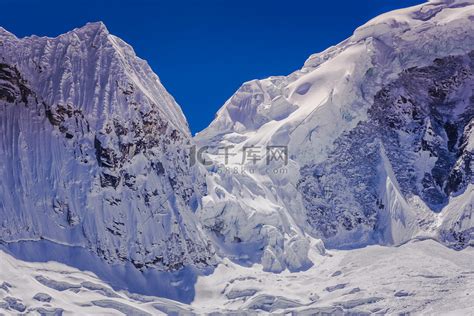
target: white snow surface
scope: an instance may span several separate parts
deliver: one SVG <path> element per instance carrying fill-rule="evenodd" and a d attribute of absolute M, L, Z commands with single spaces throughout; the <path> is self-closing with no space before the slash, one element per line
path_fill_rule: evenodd
<path fill-rule="evenodd" d="M 199 277 L 196 284 L 196 296 L 191 305 L 157 297 L 140 295 L 115 290 L 91 273 L 53 262 L 33 263 L 19 260 L 0 250 L 0 312 L 8 315 L 20 312 L 33 315 L 50 312 L 54 315 L 68 314 L 85 315 L 158 315 L 164 314 L 183 315 L 199 315 L 212 313 L 250 315 L 282 314 L 291 312 L 306 315 L 326 312 L 333 315 L 375 313 L 403 313 L 453 315 L 474 315 L 474 304 L 472 298 L 474 294 L 474 253 L 472 247 L 461 251 L 452 250 L 432 240 L 410 242 L 399 247 L 370 246 L 353 250 L 330 250 L 323 255 L 311 251 L 310 256 L 316 265 L 303 272 L 293 273 L 286 271 L 281 273 L 261 272 L 261 265 L 245 267 L 226 259 L 221 262 L 212 275 Z"/>
<path fill-rule="evenodd" d="M 297 188 L 301 168 L 306 165 L 323 163 L 334 148 L 336 139 L 355 128 L 359 123 L 367 120 L 367 111 L 374 102 L 374 96 L 386 84 L 396 79 L 403 70 L 430 65 L 437 58 L 467 54 L 474 49 L 474 1 L 433 1 L 421 5 L 384 14 L 359 27 L 351 37 L 339 44 L 308 58 L 302 69 L 288 75 L 247 82 L 225 103 L 210 126 L 195 136 L 195 141 L 202 146 L 210 146 L 208 157 L 214 165 L 207 168 L 208 195 L 203 198 L 203 207 L 198 213 L 203 225 L 218 233 L 220 240 L 232 246 L 234 241 L 255 242 L 263 249 L 261 261 L 265 270 L 274 271 L 305 269 L 311 263 L 307 256 L 309 246 L 307 234 L 320 237 L 308 223 L 301 195 Z M 417 196 L 407 196 L 402 194 L 389 161 L 385 158 L 379 174 L 380 187 L 378 191 L 386 208 L 377 216 L 380 235 L 376 241 L 371 238 L 372 230 L 357 229 L 347 233 L 342 231 L 327 240 L 327 245 L 338 248 L 352 247 L 376 242 L 383 244 L 401 244 L 417 236 L 436 237 L 439 225 L 448 227 L 455 220 L 449 215 L 460 211 L 455 207 L 445 206 L 446 210 L 436 213 Z M 267 166 L 264 154 L 267 145 L 287 146 L 290 159 L 285 172 L 279 172 L 281 164 Z M 229 157 L 228 164 L 218 147 L 231 146 L 234 153 L 243 153 L 244 147 L 253 146 L 259 148 L 263 158 L 255 164 L 251 161 L 242 162 L 241 154 Z M 418 168 L 420 174 L 432 168 L 435 160 L 422 151 Z M 467 189 L 463 196 L 465 218 L 472 217 L 472 189 Z M 222 165 L 240 172 L 222 172 Z M 223 251 L 227 257 L 230 246 L 226 246 Z M 468 219 L 463 225 L 472 227 Z M 235 256 L 242 256 L 242 252 L 236 251 Z M 472 132 L 468 144 L 472 144 Z"/>
<path fill-rule="evenodd" d="M 133 48 L 109 33 L 102 23 L 92 23 L 55 38 L 30 37 L 19 39 L 0 27 L 0 160 L 0 215 L 0 313 L 87 314 L 124 314 L 131 315 L 227 313 L 265 314 L 270 313 L 399 313 L 403 312 L 474 315 L 474 261 L 473 182 L 447 196 L 447 202 L 434 209 L 420 195 L 404 193 L 404 181 L 391 159 L 389 151 L 378 138 L 368 145 L 377 148 L 376 179 L 374 187 L 380 207 L 373 217 L 350 230 L 330 226 L 336 232 L 328 237 L 310 222 L 303 193 L 300 188 L 305 168 L 327 163 L 340 139 L 368 120 L 377 93 L 408 69 L 430 67 L 436 59 L 467 55 L 474 50 L 474 0 L 435 1 L 381 15 L 358 28 L 348 40 L 310 57 L 301 69 L 289 75 L 247 82 L 225 103 L 210 126 L 192 139 L 181 110 L 146 63 L 134 55 Z M 358 202 L 351 193 L 354 185 L 341 169 L 334 182 L 322 189 L 332 200 L 342 200 L 350 213 Z M 449 98 L 460 115 L 472 115 L 462 101 L 472 97 L 472 82 L 450 92 Z M 416 174 L 422 175 L 433 169 L 437 161 L 427 149 L 413 153 Z M 210 146 L 205 156 L 213 164 L 189 167 L 188 146 Z M 287 166 L 278 161 L 266 162 L 266 146 L 287 146 L 289 157 Z M 472 121 L 465 128 L 462 149 L 466 155 L 473 155 Z M 422 138 L 434 144 L 448 139 L 450 135 L 434 136 L 434 128 L 428 122 Z M 249 147 L 257 148 L 260 160 L 242 162 L 242 153 Z M 444 246 L 454 238 L 463 242 L 462 251 Z M 221 148 L 232 146 L 230 160 L 225 163 Z M 400 131 L 403 149 L 413 139 Z M 122 289 L 174 299 L 128 293 Z M 318 169 L 310 170 L 313 177 L 332 176 L 317 173 Z M 354 188 L 365 193 L 364 182 Z M 331 198 L 333 190 L 340 188 L 340 195 Z M 454 164 L 461 169 L 461 159 Z"/>
<path fill-rule="evenodd" d="M 49 240 L 57 244 L 88 249 L 109 264 L 133 264 L 137 270 L 154 269 L 161 271 L 174 271 L 190 265 L 204 270 L 215 262 L 212 247 L 202 231 L 193 211 L 198 200 L 197 186 L 202 180 L 189 166 L 187 147 L 192 143 L 187 123 L 180 108 L 164 88 L 147 63 L 137 57 L 129 45 L 109 33 L 103 23 L 91 23 L 55 38 L 31 36 L 20 39 L 2 29 L 0 36 L 0 161 L 0 239 L 5 242 Z"/>

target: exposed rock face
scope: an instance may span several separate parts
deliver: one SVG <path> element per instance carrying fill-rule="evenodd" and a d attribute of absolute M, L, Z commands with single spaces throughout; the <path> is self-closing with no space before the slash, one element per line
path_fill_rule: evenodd
<path fill-rule="evenodd" d="M 448 197 L 463 194 L 472 181 L 472 150 L 468 146 L 474 115 L 474 79 L 473 74 L 474 52 L 461 56 L 451 56 L 433 61 L 433 65 L 422 67 L 413 67 L 402 72 L 397 79 L 384 87 L 374 96 L 374 105 L 368 110 L 368 119 L 359 123 L 355 128 L 345 133 L 335 141 L 335 148 L 322 164 L 307 165 L 302 168 L 302 177 L 298 187 L 304 198 L 308 216 L 308 220 L 313 227 L 318 227 L 323 238 L 333 237 L 341 230 L 352 231 L 363 225 L 374 231 L 374 239 L 379 238 L 377 228 L 379 216 L 388 206 L 380 189 L 380 174 L 388 162 L 397 181 L 400 193 L 409 199 L 417 195 L 434 212 L 438 212 L 450 202 Z M 458 240 L 454 247 L 461 247 L 462 240 Z M 461 237 L 452 236 L 453 240 Z"/>
<path fill-rule="evenodd" d="M 85 247 L 110 263 L 130 262 L 138 269 L 177 270 L 188 264 L 202 268 L 214 264 L 214 257 L 212 247 L 202 233 L 193 213 L 199 200 L 194 186 L 202 181 L 189 164 L 190 133 L 185 119 L 180 109 L 145 62 L 136 57 L 131 47 L 109 33 L 102 23 L 94 23 L 55 38 L 30 37 L 18 39 L 4 30 L 0 31 L 0 158 L 0 239 L 5 242 L 45 239 L 68 245 Z"/>

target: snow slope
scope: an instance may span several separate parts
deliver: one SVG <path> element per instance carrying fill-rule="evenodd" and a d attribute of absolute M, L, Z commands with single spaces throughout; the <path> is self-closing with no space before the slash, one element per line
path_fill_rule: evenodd
<path fill-rule="evenodd" d="M 0 244 L 0 308 L 7 312 L 111 314 L 206 313 L 257 313 L 288 312 L 312 313 L 381 312 L 472 313 L 474 223 L 472 213 L 473 196 L 474 38 L 474 1 L 432 1 L 427 4 L 383 14 L 357 29 L 349 39 L 309 58 L 301 69 L 289 75 L 247 82 L 222 107 L 209 127 L 192 139 L 181 110 L 146 63 L 127 44 L 110 34 L 102 23 L 93 23 L 54 38 L 27 37 L 20 39 L 0 28 Z M 208 163 L 192 164 L 195 152 L 186 150 L 196 144 Z M 276 145 L 283 160 L 269 154 Z M 168 299 L 127 293 L 123 289 L 136 293 L 157 295 Z"/>
<path fill-rule="evenodd" d="M 0 33 L 0 190 L 0 239 L 7 243 L 48 240 L 58 244 L 87 249 L 108 264 L 131 264 L 138 270 L 176 271 L 188 266 L 204 269 L 216 263 L 212 246 L 201 230 L 193 213 L 199 201 L 200 176 L 189 165 L 187 148 L 191 143 L 190 132 L 180 108 L 167 92 L 145 61 L 138 58 L 131 47 L 108 32 L 103 23 L 91 23 L 55 38 L 33 36 L 19 39 L 1 28 Z"/>
<path fill-rule="evenodd" d="M 195 137 L 197 144 L 210 147 L 207 158 L 213 161 L 213 166 L 206 166 L 208 193 L 198 214 L 204 226 L 222 243 L 221 252 L 242 260 L 239 250 L 257 241 L 261 256 L 254 256 L 254 262 L 262 262 L 264 269 L 274 271 L 306 269 L 311 263 L 307 256 L 309 235 L 323 240 L 326 246 L 332 248 L 351 248 L 372 244 L 399 245 L 417 236 L 435 238 L 458 250 L 472 244 L 472 145 L 474 62 L 474 6 L 472 1 L 432 1 L 425 4 L 384 14 L 359 27 L 350 38 L 337 45 L 310 57 L 301 69 L 289 75 L 247 82 L 225 103 L 210 126 Z M 266 146 L 288 146 L 289 164 L 273 161 L 269 166 L 266 156 Z M 258 149 L 263 159 L 242 161 L 241 157 L 247 146 Z M 233 146 L 233 154 L 227 163 L 220 147 Z M 233 173 L 221 166 L 242 171 Z"/>
<path fill-rule="evenodd" d="M 408 243 L 399 247 L 370 246 L 353 250 L 331 250 L 323 255 L 310 251 L 310 257 L 316 264 L 306 271 L 295 273 L 287 271 L 278 274 L 260 271 L 262 266 L 242 267 L 227 260 L 217 268 L 213 275 L 200 278 L 197 283 L 197 294 L 192 306 L 198 308 L 205 308 L 209 306 L 223 306 L 231 310 L 254 310 L 273 313 L 295 311 L 304 314 L 323 312 L 334 314 L 351 313 L 391 313 L 455 314 L 472 315 L 474 311 L 472 299 L 474 286 L 473 253 L 472 248 L 457 252 L 431 240 Z"/>
<path fill-rule="evenodd" d="M 292 273 L 288 271 L 278 274 L 261 271 L 261 266 L 244 267 L 226 259 L 217 267 L 214 274 L 197 278 L 195 299 L 191 305 L 156 297 L 139 295 L 113 289 L 90 272 L 82 271 L 57 263 L 29 263 L 17 259 L 0 250 L 0 313 L 11 314 L 22 312 L 29 314 L 59 315 L 63 314 L 112 315 L 159 315 L 163 314 L 184 315 L 215 313 L 243 315 L 293 313 L 305 315 L 325 312 L 333 315 L 379 313 L 397 313 L 474 315 L 474 306 L 472 300 L 474 293 L 474 270 L 472 265 L 474 254 L 472 247 L 461 251 L 452 250 L 432 240 L 407 243 L 400 247 L 371 246 L 354 250 L 332 250 L 323 255 L 311 251 L 310 256 L 317 264 L 304 272 Z"/>

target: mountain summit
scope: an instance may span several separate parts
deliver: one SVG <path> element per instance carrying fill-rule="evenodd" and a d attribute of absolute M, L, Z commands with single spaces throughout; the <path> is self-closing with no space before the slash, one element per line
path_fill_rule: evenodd
<path fill-rule="evenodd" d="M 0 257 L 4 262 L 0 271 L 0 309 L 46 313 L 69 311 L 88 313 L 111 309 L 126 314 L 181 313 L 270 313 L 337 314 L 472 311 L 474 223 L 473 209 L 474 93 L 474 1 L 431 1 L 425 4 L 384 14 L 359 27 L 349 39 L 312 56 L 293 74 L 244 83 L 219 111 L 210 126 L 192 138 L 184 114 L 145 61 L 139 59 L 129 45 L 109 33 L 103 22 L 93 23 L 54 38 L 32 36 L 21 39 L 0 28 Z M 25 287 L 41 291 L 26 298 Z M 43 264 L 24 261 L 58 261 L 74 268 L 51 262 Z M 165 296 L 179 302 L 135 293 Z M 62 307 L 51 310 L 50 301 Z"/>
<path fill-rule="evenodd" d="M 140 270 L 151 268 L 161 271 L 174 271 L 190 265 L 203 268 L 214 263 L 212 247 L 198 225 L 193 212 L 200 198 L 195 186 L 202 181 L 189 167 L 187 147 L 191 144 L 190 131 L 180 108 L 164 88 L 146 62 L 138 58 L 130 46 L 108 32 L 103 23 L 91 23 L 55 38 L 33 36 L 19 39 L 3 30 L 0 34 L 0 160 L 0 240 L 10 244 L 25 241 L 42 241 L 87 249 L 110 264 L 128 263 Z"/>
<path fill-rule="evenodd" d="M 465 1 L 445 1 L 426 4 L 381 15 L 358 28 L 351 37 L 339 44 L 309 58 L 301 69 L 285 77 L 275 77 L 247 82 L 227 101 L 209 127 L 197 135 L 196 142 L 218 148 L 228 146 L 241 153 L 250 148 L 259 149 L 264 157 L 267 146 L 282 146 L 287 148 L 289 160 L 282 175 L 265 159 L 243 163 L 237 159 L 231 160 L 230 165 L 246 170 L 238 174 L 212 173 L 208 178 L 208 191 L 200 217 L 203 225 L 216 234 L 224 236 L 227 243 L 259 241 L 264 267 L 274 272 L 288 268 L 297 270 L 307 265 L 308 235 L 323 240 L 326 247 L 339 249 L 363 246 L 370 244 L 400 245 L 414 238 L 433 238 L 455 249 L 462 249 L 473 243 L 474 223 L 472 219 L 474 79 L 473 4 Z M 216 164 L 224 164 L 223 154 L 216 151 L 208 155 Z"/>

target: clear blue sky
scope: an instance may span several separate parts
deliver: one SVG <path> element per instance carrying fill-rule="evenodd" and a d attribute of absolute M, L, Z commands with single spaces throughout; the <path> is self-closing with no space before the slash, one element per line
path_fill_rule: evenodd
<path fill-rule="evenodd" d="M 0 25 L 20 37 L 33 34 L 55 36 L 91 21 L 103 21 L 111 32 L 131 44 L 141 58 L 146 59 L 170 92 L 182 107 L 193 133 L 204 129 L 213 118 L 216 112 L 243 82 L 272 75 L 286 75 L 301 67 L 308 56 L 337 43 L 351 35 L 354 29 L 376 15 L 394 9 L 425 2 L 413 0 L 352 0 L 330 1 L 304 0 L 204 0 L 200 1 L 158 0 L 115 1 L 15 0 L 1 0 Z"/>

